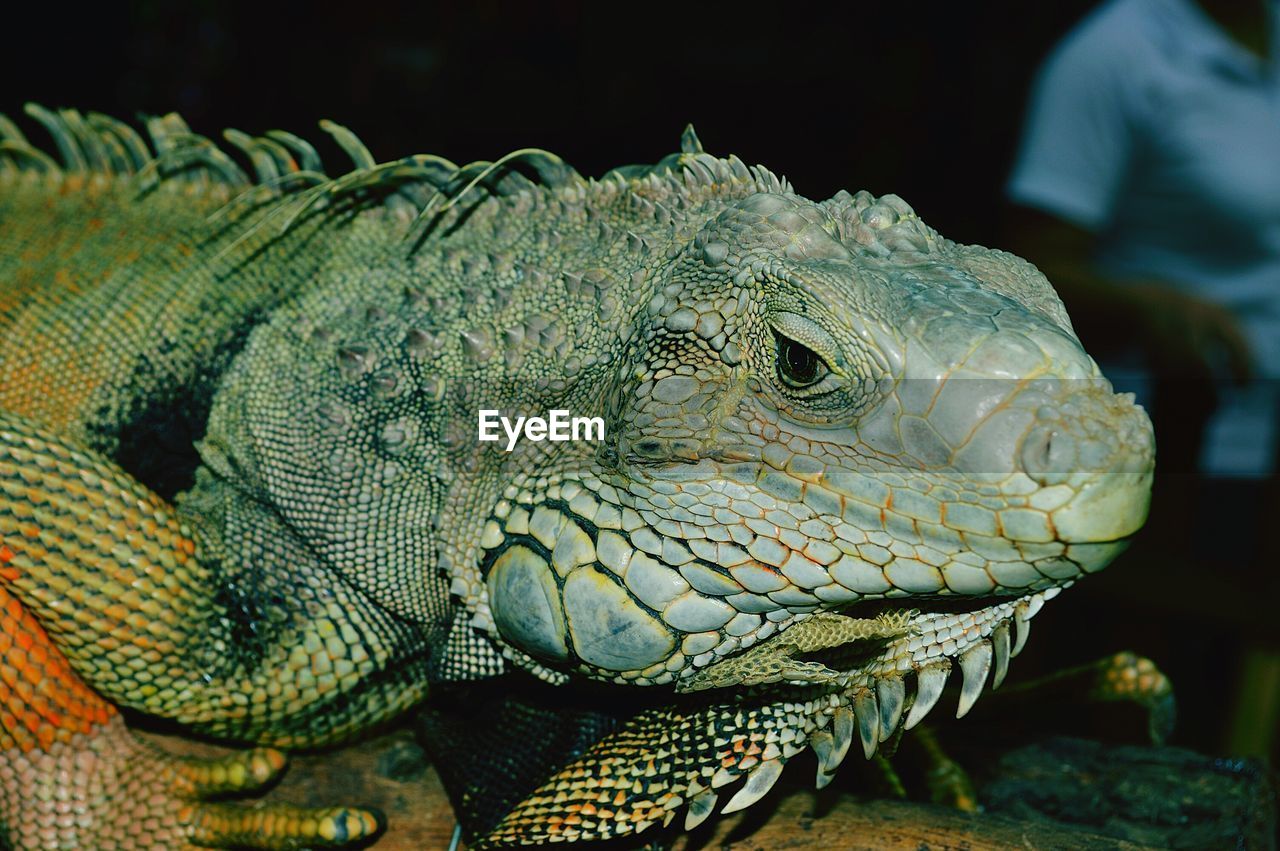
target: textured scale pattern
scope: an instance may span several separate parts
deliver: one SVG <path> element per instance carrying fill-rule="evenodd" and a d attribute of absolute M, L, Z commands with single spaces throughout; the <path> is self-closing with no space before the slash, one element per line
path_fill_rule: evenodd
<path fill-rule="evenodd" d="M 342 845 L 379 829 L 375 815 L 355 809 L 244 808 L 204 799 L 223 790 L 261 787 L 284 763 L 277 750 L 338 742 L 420 704 L 431 690 L 523 670 L 566 690 L 594 681 L 643 697 L 629 717 L 544 767 L 531 794 L 466 825 L 475 848 L 612 837 L 740 808 L 765 796 L 791 756 L 813 749 L 823 786 L 853 748 L 866 756 L 935 707 L 955 670 L 962 716 L 1027 640 L 1029 620 L 1064 587 L 1109 563 L 1144 520 L 1153 458 L 1150 423 L 1129 397 L 1117 396 L 1081 347 L 1050 284 L 1024 260 L 941 238 L 899 197 L 844 193 L 811 202 L 766 169 L 708 155 L 689 129 L 679 154 L 589 180 L 535 148 L 463 166 L 425 154 L 379 164 L 350 130 L 323 122 L 353 168 L 330 179 L 310 144 L 290 133 L 225 134 L 235 158 L 170 115 L 147 121 L 149 141 L 110 117 L 28 108 L 57 144 L 58 162 L 0 118 L 0 626 L 0 837 L 25 848 Z M 603 441 L 518 443 L 509 451 L 476 439 L 481 408 L 515 419 L 562 409 L 605 422 Z M 174 720 L 197 732 L 254 747 L 222 762 L 180 763 L 133 738 L 118 708 Z"/>

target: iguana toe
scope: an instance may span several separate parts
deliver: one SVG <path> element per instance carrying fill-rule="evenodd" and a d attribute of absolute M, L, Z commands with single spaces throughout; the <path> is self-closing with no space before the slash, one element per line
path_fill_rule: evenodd
<path fill-rule="evenodd" d="M 286 765 L 279 751 L 258 748 L 213 758 L 177 757 L 138 737 L 116 716 L 91 731 L 54 742 L 48 749 L 12 750 L 0 754 L 0 818 L 13 826 L 8 837 L 15 849 L 107 848 L 134 851 L 190 851 L 195 848 L 224 847 L 263 849 L 295 849 L 307 847 L 343 847 L 370 837 L 381 829 L 381 818 L 371 811 L 349 808 L 306 808 L 280 804 L 257 807 L 207 799 L 258 790 L 276 778 Z"/>
<path fill-rule="evenodd" d="M 340 848 L 367 839 L 382 829 L 380 816 L 368 810 L 341 807 L 309 808 L 279 804 L 261 808 L 250 808 L 232 804 L 213 803 L 194 806 L 191 815 L 191 842 L 200 847 L 250 847 L 260 849 L 295 849 L 317 847 Z"/>

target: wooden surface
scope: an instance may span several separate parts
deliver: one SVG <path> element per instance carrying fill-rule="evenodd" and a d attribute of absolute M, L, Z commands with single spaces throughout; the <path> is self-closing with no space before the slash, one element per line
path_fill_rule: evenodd
<path fill-rule="evenodd" d="M 970 815 L 928 804 L 889 800 L 860 800 L 836 784 L 820 793 L 808 787 L 809 767 L 798 759 L 771 795 L 748 811 L 710 820 L 693 833 L 678 837 L 672 851 L 816 851 L 830 849 L 923 849 L 980 851 L 1008 848 L 1039 849 L 1134 849 L 1152 847 L 1103 836 L 1085 829 L 1038 819 L 1020 819 L 989 815 Z M 426 763 L 411 734 L 405 729 L 332 753 L 294 755 L 287 774 L 267 797 L 312 806 L 340 804 L 375 806 L 388 815 L 389 829 L 372 847 L 377 851 L 425 851 L 448 848 L 455 822 L 437 774 Z M 223 750 L 169 736 L 153 736 L 165 747 L 178 752 L 209 755 Z"/>
<path fill-rule="evenodd" d="M 678 838 L 672 851 L 826 851 L 831 848 L 846 851 L 922 851 L 994 851 L 998 849 L 1133 849 L 1148 848 L 1075 828 L 983 815 L 970 815 L 928 804 L 888 800 L 858 801 L 846 795 L 830 806 L 820 806 L 816 793 L 797 789 L 784 792 L 773 808 L 762 802 L 762 813 L 742 812 L 713 821 L 707 830 Z"/>

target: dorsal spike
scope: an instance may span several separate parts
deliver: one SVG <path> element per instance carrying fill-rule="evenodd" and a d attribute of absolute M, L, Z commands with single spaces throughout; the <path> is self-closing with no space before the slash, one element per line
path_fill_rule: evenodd
<path fill-rule="evenodd" d="M 281 130 L 270 130 L 265 135 L 285 146 L 300 162 L 301 171 L 323 173 L 323 167 L 320 159 L 315 149 L 309 142 L 289 132 Z"/>
<path fill-rule="evenodd" d="M 272 220 L 281 219 L 278 232 L 283 234 L 325 198 L 330 202 L 353 196 L 362 190 L 381 189 L 390 195 L 406 185 L 421 181 L 438 187 L 446 185 L 458 171 L 457 166 L 449 160 L 429 155 L 417 155 L 363 169 L 354 170 L 336 179 L 314 185 L 299 194 L 297 201 L 274 209 L 221 253 L 229 253 Z M 324 176 L 314 172 L 302 171 L 296 175 L 313 175 L 319 179 Z"/>
<path fill-rule="evenodd" d="M 353 170 L 358 170 L 375 167 L 376 161 L 371 153 L 355 133 L 344 126 L 326 119 L 319 122 L 320 128 L 330 135 L 351 159 L 353 164 Z"/>
<path fill-rule="evenodd" d="M 553 154 L 542 149 L 526 148 L 510 152 L 492 163 L 482 162 L 471 163 L 459 170 L 450 187 L 443 189 L 429 200 L 419 213 L 410 230 L 410 239 L 414 245 L 418 244 L 427 225 L 434 217 L 445 213 L 493 175 L 517 162 L 526 163 L 538 174 L 540 180 L 547 182 L 548 176 L 552 181 L 548 185 L 557 186 L 566 185 L 580 179 L 578 173 Z M 455 191 L 455 187 L 464 181 L 463 185 Z"/>
<path fill-rule="evenodd" d="M 317 172 L 302 170 L 282 175 L 269 183 L 258 184 L 232 198 L 208 216 L 208 222 L 213 223 L 244 210 L 277 198 L 282 194 L 297 195 L 329 181 L 327 176 Z"/>
<path fill-rule="evenodd" d="M 571 166 L 559 157 L 549 152 L 539 149 L 525 149 L 518 159 L 520 163 L 529 166 L 537 176 L 540 184 L 550 187 L 559 187 L 582 179 L 580 174 Z"/>
<path fill-rule="evenodd" d="M 241 131 L 231 128 L 224 130 L 223 136 L 227 141 L 241 150 L 249 157 L 254 169 L 256 182 L 260 184 L 270 185 L 280 176 L 281 172 L 274 157 L 256 139 Z M 291 164 L 293 159 L 289 158 Z"/>
<path fill-rule="evenodd" d="M 40 123 L 52 136 L 63 160 L 64 171 L 75 173 L 83 173 L 88 171 L 88 164 L 73 132 L 57 114 L 35 103 L 24 104 L 25 113 Z"/>
<path fill-rule="evenodd" d="M 152 158 L 151 152 L 142 138 L 132 126 L 101 113 L 91 112 L 87 115 L 88 124 L 105 138 L 114 138 L 127 154 L 130 164 L 129 173 L 135 173 L 145 167 Z"/>
<path fill-rule="evenodd" d="M 445 212 L 479 187 L 488 197 L 518 197 L 538 205 L 540 196 L 530 191 L 542 186 L 561 190 L 562 198 L 582 201 L 588 184 L 577 171 L 549 151 L 533 148 L 519 149 L 493 162 L 478 162 L 462 168 L 443 158 L 423 154 L 379 165 L 355 133 L 330 120 L 320 125 L 352 160 L 352 168 L 336 181 L 326 177 L 314 146 L 289 132 L 275 130 L 257 138 L 232 128 L 223 134 L 228 144 L 243 151 L 252 164 L 253 180 L 223 147 L 192 131 L 178 113 L 139 117 L 147 131 L 142 136 L 128 125 L 103 114 L 53 111 L 32 103 L 26 110 L 54 137 L 65 167 L 30 144 L 14 123 L 0 116 L 0 167 L 6 171 L 38 169 L 42 172 L 126 176 L 139 197 L 174 181 L 198 192 L 213 188 L 227 200 L 209 216 L 211 221 L 228 218 L 284 194 L 293 198 L 258 220 L 225 253 L 272 221 L 282 223 L 282 232 L 320 205 L 349 211 L 376 201 L 418 223 L 433 222 L 432 212 Z M 615 192 L 626 183 L 619 177 L 603 186 Z M 330 207 L 336 199 L 345 203 Z"/>
<path fill-rule="evenodd" d="M 0 159 L 12 160 L 21 171 L 21 162 L 33 164 L 43 173 L 60 173 L 61 169 L 56 161 L 40 150 L 31 146 L 20 143 L 5 140 L 0 142 Z"/>
<path fill-rule="evenodd" d="M 251 183 L 244 171 L 229 157 L 208 139 L 185 130 L 186 124 L 174 114 L 160 118 L 148 118 L 148 125 L 157 149 L 157 156 L 146 164 L 133 178 L 140 195 L 154 189 L 167 179 L 182 179 L 197 185 L 213 184 L 232 189 L 240 189 Z"/>
<path fill-rule="evenodd" d="M 681 138 L 681 152 L 685 154 L 697 154 L 706 153 L 697 135 L 693 125 L 690 122 L 683 131 Z"/>
<path fill-rule="evenodd" d="M 542 149 L 528 148 L 513 151 L 488 164 L 484 164 L 477 174 L 450 199 L 451 204 L 459 201 L 475 187 L 500 170 L 507 168 L 518 162 L 529 166 L 538 174 L 540 181 L 547 185 L 556 186 L 569 182 L 577 173 L 555 155 Z"/>
<path fill-rule="evenodd" d="M 94 134 L 107 159 L 109 172 L 114 175 L 131 175 L 141 167 L 136 161 L 134 153 L 110 126 L 104 126 L 91 114 L 85 117 L 85 124 L 89 131 Z"/>
<path fill-rule="evenodd" d="M 71 134 L 83 156 L 89 171 L 101 174 L 111 174 L 111 157 L 98 134 L 88 126 L 78 111 L 63 108 L 58 115 Z"/>
<path fill-rule="evenodd" d="M 25 145 L 29 144 L 25 136 L 17 125 L 3 113 L 0 113 L 0 141 L 9 141 Z"/>
<path fill-rule="evenodd" d="M 158 156 L 174 149 L 192 135 L 191 130 L 179 114 L 172 112 L 162 116 L 147 116 L 144 121 L 152 140 L 152 144 Z"/>
<path fill-rule="evenodd" d="M 34 165 L 41 173 L 59 173 L 61 169 L 53 159 L 43 152 L 31 145 L 18 127 L 6 116 L 0 113 L 0 166 L 7 170 L 15 168 L 19 171 L 25 170 L 23 164 Z"/>
<path fill-rule="evenodd" d="M 277 172 L 282 175 L 296 172 L 301 170 L 290 149 L 284 145 L 268 136 L 260 136 L 254 138 L 255 145 L 270 156 Z"/>
<path fill-rule="evenodd" d="M 136 170 L 133 164 L 130 153 L 121 143 L 115 135 L 108 132 L 103 132 L 94 130 L 98 136 L 98 141 L 106 156 L 108 172 L 113 175 L 132 175 Z"/>
<path fill-rule="evenodd" d="M 743 181 L 749 181 L 751 177 L 749 170 L 745 164 L 735 155 L 731 154 L 727 160 L 728 166 L 734 178 Z"/>
<path fill-rule="evenodd" d="M 705 155 L 699 155 L 689 156 L 683 160 L 684 171 L 688 185 L 692 186 L 701 185 L 708 185 L 715 182 L 715 175 L 704 158 L 714 164 L 714 160 Z"/>

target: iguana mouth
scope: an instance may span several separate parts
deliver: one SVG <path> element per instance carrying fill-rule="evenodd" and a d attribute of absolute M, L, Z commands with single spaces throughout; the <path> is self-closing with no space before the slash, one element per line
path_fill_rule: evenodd
<path fill-rule="evenodd" d="M 911 609 L 891 600 L 853 605 L 845 612 L 816 613 L 760 643 L 694 673 L 677 685 L 681 692 L 720 687 L 774 684 L 826 686 L 833 694 L 852 705 L 864 754 L 868 758 L 901 727 L 912 729 L 936 706 L 954 665 L 958 665 L 963 678 L 955 717 L 963 717 L 974 705 L 988 680 L 997 689 L 1007 674 L 1010 659 L 1021 651 L 1029 635 L 1030 619 L 1069 583 L 1018 597 L 957 597 L 911 598 Z M 834 732 L 837 758 L 818 757 L 829 773 L 834 771 L 849 748 L 843 737 L 853 732 Z M 819 720 L 815 733 L 828 725 Z"/>

